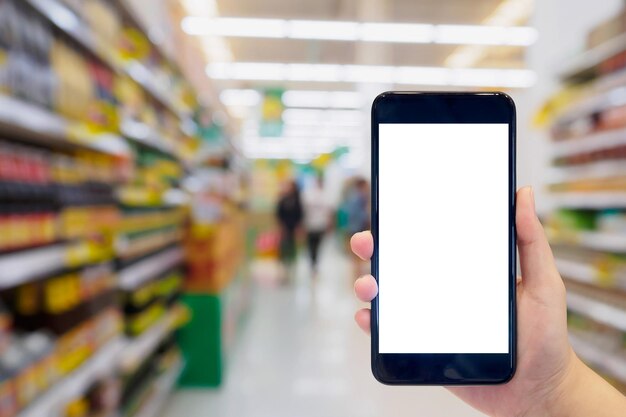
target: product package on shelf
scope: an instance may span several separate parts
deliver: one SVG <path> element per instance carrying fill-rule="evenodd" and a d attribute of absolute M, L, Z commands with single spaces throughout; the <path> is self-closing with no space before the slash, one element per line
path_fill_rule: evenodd
<path fill-rule="evenodd" d="M 553 247 L 557 264 L 568 290 L 568 319 L 572 343 L 581 358 L 595 368 L 619 389 L 626 388 L 626 107 L 622 99 L 626 85 L 626 30 L 626 10 L 590 31 L 588 42 L 589 50 L 564 67 L 563 72 L 564 92 L 558 93 L 541 111 L 537 118 L 551 123 L 550 132 L 553 142 L 553 170 L 549 189 L 558 208 L 546 218 L 547 233 Z"/>

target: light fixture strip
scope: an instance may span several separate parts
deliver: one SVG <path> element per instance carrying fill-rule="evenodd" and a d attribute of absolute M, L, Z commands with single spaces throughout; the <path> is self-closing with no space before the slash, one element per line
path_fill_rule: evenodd
<path fill-rule="evenodd" d="M 228 80 L 333 82 L 356 83 L 381 83 L 386 84 L 479 87 L 527 88 L 535 84 L 536 75 L 533 71 L 525 69 L 448 68 L 444 67 L 401 67 L 358 65 L 259 63 L 234 62 L 209 64 L 206 70 L 208 76 L 215 79 Z"/>
<path fill-rule="evenodd" d="M 426 43 L 472 45 L 530 46 L 537 40 L 538 34 L 536 28 L 524 26 L 460 25 L 442 25 L 399 23 L 367 23 L 339 21 L 291 20 L 229 17 L 218 17 L 210 18 L 194 16 L 189 16 L 182 19 L 181 26 L 187 34 L 201 36 L 269 38 L 347 41 L 406 43 L 422 44 Z"/>

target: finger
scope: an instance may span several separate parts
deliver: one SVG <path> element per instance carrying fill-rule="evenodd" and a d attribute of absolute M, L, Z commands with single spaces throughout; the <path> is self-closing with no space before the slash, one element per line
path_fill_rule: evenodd
<path fill-rule="evenodd" d="M 364 302 L 369 302 L 376 297 L 378 290 L 377 283 L 372 275 L 366 275 L 356 280 L 354 284 L 354 289 L 355 293 L 359 299 Z"/>
<path fill-rule="evenodd" d="M 529 289 L 540 288 L 545 285 L 552 285 L 561 281 L 560 276 L 555 265 L 553 255 L 542 226 L 536 214 L 535 210 L 534 195 L 531 187 L 524 187 L 517 192 L 516 209 L 517 242 L 520 258 L 520 263 L 524 287 Z"/>
<path fill-rule="evenodd" d="M 358 310 L 355 315 L 355 320 L 357 324 L 362 330 L 368 334 L 370 333 L 370 316 L 371 314 L 370 309 L 364 308 L 359 310 Z"/>
<path fill-rule="evenodd" d="M 353 235 L 350 241 L 351 248 L 353 252 L 363 260 L 367 260 L 371 258 L 373 251 L 373 238 L 370 231 L 363 231 Z"/>

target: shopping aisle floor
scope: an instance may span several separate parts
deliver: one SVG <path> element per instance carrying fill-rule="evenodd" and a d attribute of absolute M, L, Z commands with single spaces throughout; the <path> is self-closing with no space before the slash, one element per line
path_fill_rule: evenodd
<path fill-rule="evenodd" d="M 188 390 L 176 392 L 162 417 L 370 417 L 389 416 L 434 417 L 443 416 L 467 417 L 483 415 L 473 410 L 442 388 L 434 387 L 392 387 L 384 386 L 375 381 L 369 370 L 369 340 L 353 322 L 353 315 L 358 305 L 353 296 L 349 262 L 333 239 L 326 239 L 322 249 L 319 279 L 312 285 L 305 258 L 298 263 L 295 284 L 289 287 L 259 288 L 247 323 L 229 360 L 224 386 L 216 390 Z"/>

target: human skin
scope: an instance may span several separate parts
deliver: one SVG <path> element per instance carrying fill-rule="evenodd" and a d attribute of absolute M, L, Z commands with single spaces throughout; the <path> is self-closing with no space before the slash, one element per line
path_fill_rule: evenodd
<path fill-rule="evenodd" d="M 516 212 L 517 241 L 522 276 L 517 282 L 518 353 L 516 374 L 511 381 L 503 385 L 447 387 L 451 392 L 473 407 L 491 416 L 568 417 L 626 417 L 626 397 L 589 368 L 576 356 L 569 342 L 567 331 L 565 286 L 555 264 L 551 249 L 535 211 L 533 191 L 529 186 L 517 191 Z M 372 256 L 374 243 L 370 231 L 356 233 L 351 240 L 351 248 L 356 255 L 365 260 Z M 369 302 L 378 294 L 377 282 L 370 274 L 355 280 L 355 292 L 360 301 Z M 370 308 L 358 310 L 355 316 L 356 323 L 366 332 L 370 332 Z"/>

